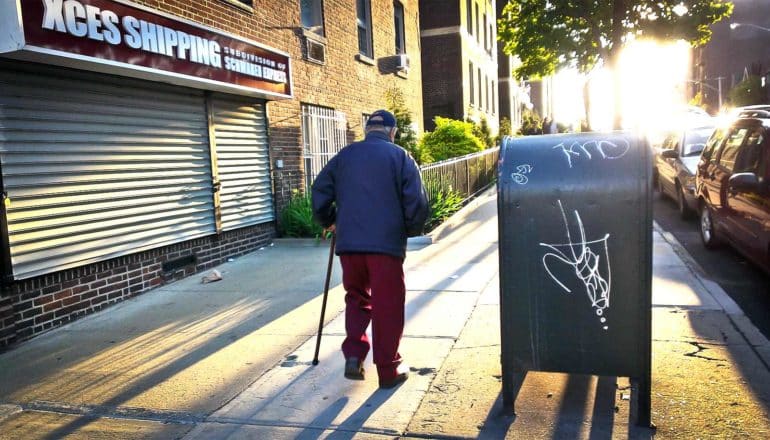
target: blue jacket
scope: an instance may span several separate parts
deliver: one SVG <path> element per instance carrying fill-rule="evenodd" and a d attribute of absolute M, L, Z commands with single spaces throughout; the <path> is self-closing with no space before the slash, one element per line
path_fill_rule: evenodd
<path fill-rule="evenodd" d="M 376 253 L 405 258 L 407 236 L 421 235 L 429 210 L 427 197 L 417 165 L 405 150 L 389 141 L 387 134 L 375 131 L 367 134 L 365 140 L 348 145 L 330 160 L 318 175 L 312 186 L 312 204 L 315 218 L 324 228 L 336 223 L 336 253 Z"/>

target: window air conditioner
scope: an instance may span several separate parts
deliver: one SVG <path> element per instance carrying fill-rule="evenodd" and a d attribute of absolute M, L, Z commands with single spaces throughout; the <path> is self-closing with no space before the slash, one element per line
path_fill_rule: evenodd
<path fill-rule="evenodd" d="M 316 63 L 325 64 L 325 45 L 310 38 L 305 38 L 307 47 L 306 56 L 308 60 L 316 62 Z"/>
<path fill-rule="evenodd" d="M 410 62 L 409 58 L 407 54 L 401 54 L 397 55 L 397 64 L 396 68 L 401 71 L 408 71 L 410 67 Z"/>

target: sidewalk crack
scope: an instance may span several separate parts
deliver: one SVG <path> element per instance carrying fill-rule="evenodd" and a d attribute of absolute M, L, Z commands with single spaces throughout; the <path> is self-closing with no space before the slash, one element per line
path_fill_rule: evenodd
<path fill-rule="evenodd" d="M 690 342 L 688 343 L 696 348 L 696 352 L 687 353 L 683 354 L 688 357 L 693 357 L 707 360 L 712 361 L 725 361 L 722 359 L 718 359 L 702 355 L 700 354 L 709 348 L 704 346 L 698 342 Z"/>

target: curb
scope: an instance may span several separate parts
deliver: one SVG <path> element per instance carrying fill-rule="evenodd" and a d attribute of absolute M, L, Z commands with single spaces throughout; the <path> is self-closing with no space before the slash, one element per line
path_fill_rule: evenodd
<path fill-rule="evenodd" d="M 10 404 L 0 404 L 0 422 L 18 413 L 23 411 L 23 409 L 20 405 Z"/>
<path fill-rule="evenodd" d="M 680 242 L 670 233 L 662 229 L 657 223 L 653 221 L 653 229 L 659 233 L 664 240 L 668 243 L 708 294 L 717 302 L 732 324 L 744 338 L 751 349 L 759 358 L 766 368 L 770 371 L 770 342 L 751 322 L 737 303 L 715 282 L 707 278 L 703 269 L 693 258 Z"/>

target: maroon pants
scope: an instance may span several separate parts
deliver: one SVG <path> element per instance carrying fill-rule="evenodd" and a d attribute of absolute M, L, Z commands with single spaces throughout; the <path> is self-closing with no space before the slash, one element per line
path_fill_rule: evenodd
<path fill-rule="evenodd" d="M 371 321 L 372 327 L 373 349 L 373 361 L 377 367 L 379 379 L 390 380 L 397 375 L 396 367 L 402 362 L 398 349 L 404 326 L 405 288 L 403 266 L 403 259 L 383 254 L 344 254 L 339 256 L 343 272 L 343 286 L 346 291 L 346 338 L 341 346 L 345 358 L 354 357 L 364 360 L 371 346 L 365 331 Z"/>

